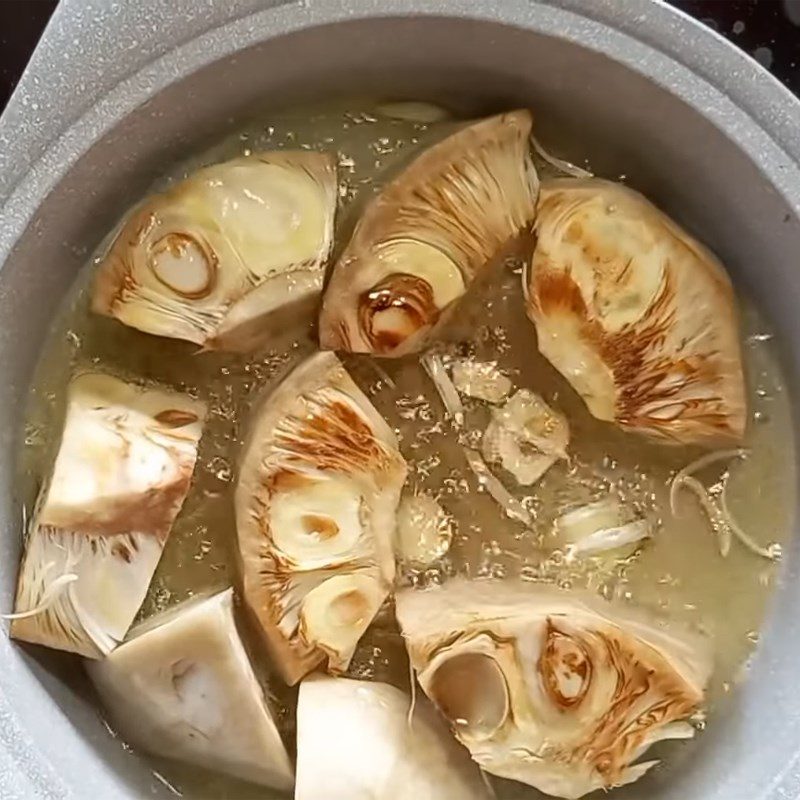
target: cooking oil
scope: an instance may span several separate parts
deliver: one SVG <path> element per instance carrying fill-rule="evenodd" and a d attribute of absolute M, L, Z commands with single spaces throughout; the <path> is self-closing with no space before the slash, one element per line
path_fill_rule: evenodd
<path fill-rule="evenodd" d="M 669 485 L 676 472 L 701 454 L 697 449 L 653 444 L 593 418 L 577 395 L 535 349 L 535 330 L 524 314 L 519 259 L 511 257 L 496 265 L 488 279 L 465 299 L 437 347 L 444 359 L 455 356 L 495 362 L 517 388 L 531 389 L 568 417 L 571 431 L 569 458 L 556 463 L 535 486 L 520 487 L 498 467 L 493 470 L 525 508 L 530 525 L 510 517 L 478 484 L 464 458 L 463 446 L 477 447 L 490 415 L 486 403 L 465 398 L 465 425 L 457 430 L 417 357 L 383 360 L 352 356 L 343 359 L 349 371 L 396 432 L 411 470 L 407 490 L 434 495 L 455 523 L 456 531 L 449 553 L 429 567 L 402 568 L 399 580 L 414 587 L 444 582 L 451 576 L 508 577 L 595 592 L 608 599 L 638 606 L 706 632 L 714 645 L 715 671 L 710 693 L 712 710 L 744 677 L 768 600 L 778 577 L 778 566 L 734 543 L 724 559 L 709 521 L 692 495 L 680 493 L 674 515 L 669 504 Z M 277 335 L 262 351 L 247 355 L 201 352 L 192 344 L 150 336 L 88 311 L 93 266 L 102 255 L 104 244 L 77 280 L 42 353 L 31 390 L 19 467 L 18 498 L 29 519 L 38 488 L 50 469 L 61 432 L 67 380 L 80 371 L 100 370 L 139 384 L 160 383 L 206 401 L 210 410 L 200 447 L 192 488 L 171 534 L 139 617 L 146 618 L 191 596 L 234 583 L 235 518 L 233 504 L 239 450 L 255 405 L 289 370 L 315 351 L 315 320 L 309 317 Z M 453 123 L 427 124 L 384 116 L 368 103 L 337 103 L 268 114 L 164 175 L 154 190 L 202 166 L 258 150 L 279 148 L 335 151 L 340 176 L 336 249 L 344 245 L 360 208 L 404 163 L 452 129 Z M 769 327 L 745 299 L 742 303 L 742 345 L 748 382 L 750 418 L 742 459 L 709 467 L 697 476 L 710 488 L 726 475 L 731 511 L 748 534 L 762 544 L 784 542 L 792 526 L 795 478 L 790 402 Z M 560 513 L 610 494 L 651 523 L 655 534 L 632 554 L 575 560 L 558 547 L 553 525 Z M 349 670 L 353 678 L 386 680 L 408 689 L 408 661 L 389 603 L 361 641 Z M 157 763 L 153 782 L 185 798 L 253 800 L 275 797 L 273 792 L 215 776 L 198 776 L 198 769 Z M 292 736 L 292 692 L 277 691 L 278 716 L 288 740 Z M 499 781 L 499 797 L 537 798 L 536 790 Z"/>

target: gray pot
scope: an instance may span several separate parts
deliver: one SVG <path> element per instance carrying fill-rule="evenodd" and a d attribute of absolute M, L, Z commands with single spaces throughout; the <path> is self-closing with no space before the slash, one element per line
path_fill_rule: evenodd
<path fill-rule="evenodd" d="M 12 499 L 13 453 L 31 370 L 53 314 L 80 266 L 104 233 L 166 163 L 228 129 L 247 111 L 333 92 L 440 98 L 484 109 L 528 104 L 536 110 L 540 138 L 567 156 L 588 155 L 600 174 L 623 174 L 719 251 L 739 284 L 771 317 L 781 336 L 785 366 L 791 375 L 800 375 L 800 159 L 800 104 L 762 69 L 716 35 L 654 0 L 437 0 L 304 0 L 292 3 L 262 0 L 139 0 L 63 0 L 0 124 L 0 263 L 0 433 L 6 458 L 0 461 L 1 585 L 3 609 L 11 604 L 20 544 L 20 521 Z M 95 708 L 78 692 L 77 662 L 14 645 L 0 637 L 0 798 L 105 798 L 170 797 L 135 756 L 123 752 L 101 725 Z M 671 778 L 618 795 L 663 800 L 784 800 L 800 797 L 800 693 L 796 690 L 800 657 L 800 588 L 797 547 L 790 547 L 780 592 L 747 686 L 718 717 Z"/>

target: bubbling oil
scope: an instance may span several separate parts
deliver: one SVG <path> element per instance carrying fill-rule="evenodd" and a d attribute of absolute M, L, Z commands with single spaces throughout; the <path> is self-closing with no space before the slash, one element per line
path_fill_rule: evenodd
<path fill-rule="evenodd" d="M 742 679 L 778 569 L 735 544 L 723 560 L 707 519 L 691 496 L 681 496 L 678 518 L 671 514 L 667 489 L 675 472 L 698 456 L 698 449 L 655 445 L 592 418 L 578 396 L 535 349 L 535 330 L 524 314 L 519 261 L 510 257 L 495 266 L 486 281 L 468 295 L 438 346 L 442 353 L 496 362 L 517 388 L 530 388 L 568 417 L 571 431 L 570 458 L 553 466 L 536 486 L 515 488 L 513 479 L 497 471 L 531 516 L 530 526 L 509 518 L 489 495 L 480 490 L 463 456 L 463 445 L 476 446 L 489 417 L 486 406 L 466 399 L 466 426 L 457 431 L 445 414 L 436 391 L 416 357 L 379 361 L 357 356 L 343 358 L 351 374 L 395 430 L 411 470 L 407 490 L 428 492 L 436 497 L 455 522 L 456 534 L 448 554 L 427 569 L 403 569 L 400 580 L 413 585 L 439 583 L 454 575 L 508 577 L 593 591 L 607 598 L 643 607 L 706 631 L 715 645 L 715 671 L 710 693 L 712 708 Z M 23 509 L 31 510 L 40 484 L 50 470 L 60 435 L 67 383 L 75 373 L 99 369 L 138 384 L 160 383 L 205 401 L 209 408 L 192 487 L 168 541 L 139 617 L 143 619 L 195 595 L 233 583 L 235 532 L 233 499 L 239 450 L 255 405 L 288 371 L 316 350 L 313 319 L 301 320 L 251 355 L 200 352 L 191 344 L 147 335 L 89 312 L 89 289 L 96 258 L 83 271 L 66 301 L 41 356 L 32 385 L 19 463 L 18 498 Z M 154 189 L 191 173 L 200 166 L 262 149 L 310 149 L 336 152 L 339 166 L 339 207 L 336 248 L 344 246 L 359 209 L 403 163 L 450 131 L 449 123 L 430 125 L 387 117 L 365 102 L 298 108 L 262 118 L 163 176 Z M 784 541 L 791 529 L 795 479 L 789 398 L 768 328 L 755 310 L 744 301 L 742 332 L 751 417 L 745 443 L 749 457 L 730 465 L 729 494 L 731 509 L 743 528 L 764 544 Z M 610 493 L 653 523 L 655 536 L 631 556 L 570 561 L 556 546 L 552 523 L 561 512 Z M 349 672 L 355 678 L 387 681 L 408 689 L 409 661 L 388 604 L 359 644 Z M 154 789 L 165 786 L 188 798 L 268 800 L 275 792 L 214 776 L 197 777 L 197 769 L 158 763 L 154 772 Z M 288 740 L 292 735 L 294 693 L 281 690 L 264 669 L 276 699 L 278 719 Z M 536 790 L 498 781 L 499 797 L 536 798 Z M 720 480 L 725 463 L 699 474 L 708 486 Z"/>

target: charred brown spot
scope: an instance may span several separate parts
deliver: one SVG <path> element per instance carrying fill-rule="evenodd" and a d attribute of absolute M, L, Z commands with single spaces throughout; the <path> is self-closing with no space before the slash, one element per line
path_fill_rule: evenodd
<path fill-rule="evenodd" d="M 582 224 L 577 219 L 576 221 L 571 222 L 567 228 L 564 235 L 564 240 L 568 242 L 575 243 L 581 242 L 584 238 L 585 233 Z"/>
<path fill-rule="evenodd" d="M 131 563 L 132 557 L 132 553 L 129 547 L 125 543 L 117 542 L 112 547 L 111 551 L 114 556 L 121 559 L 127 563 Z"/>
<path fill-rule="evenodd" d="M 394 181 L 382 191 L 381 200 L 368 208 L 361 226 L 380 226 L 384 240 L 407 236 L 409 231 L 434 230 L 438 239 L 450 242 L 456 260 L 470 276 L 486 265 L 499 248 L 529 225 L 535 214 L 535 196 L 531 190 L 525 168 L 531 119 L 526 111 L 523 115 L 505 114 L 465 128 L 425 151 Z M 501 224 L 491 224 L 485 208 L 497 206 L 505 209 Z M 515 166 L 513 177 L 505 167 L 509 162 Z M 497 180 L 501 170 L 505 179 Z"/>
<path fill-rule="evenodd" d="M 161 412 L 155 416 L 155 420 L 159 423 L 170 428 L 179 428 L 197 422 L 199 418 L 198 415 L 188 411 L 177 409 L 168 409 Z"/>
<path fill-rule="evenodd" d="M 547 315 L 558 313 L 569 312 L 575 315 L 579 320 L 588 321 L 588 311 L 578 286 L 572 279 L 569 273 L 542 268 L 536 268 L 532 296 L 542 314 Z"/>
<path fill-rule="evenodd" d="M 329 615 L 336 624 L 343 627 L 349 627 L 358 625 L 366 618 L 370 610 L 368 600 L 362 592 L 353 589 L 336 596 L 331 602 L 329 608 Z"/>
<path fill-rule="evenodd" d="M 330 539 L 338 534 L 340 529 L 336 522 L 329 517 L 319 515 L 308 514 L 301 516 L 301 523 L 306 534 L 315 536 L 321 540 L 326 540 Z"/>
<path fill-rule="evenodd" d="M 591 684 L 592 674 L 592 665 L 591 658 L 582 642 L 575 637 L 559 631 L 548 619 L 543 651 L 538 664 L 539 673 L 548 696 L 563 710 L 569 709 L 579 705 L 585 697 Z"/>
<path fill-rule="evenodd" d="M 264 476 L 263 483 L 259 484 L 257 491 L 252 498 L 258 510 L 253 514 L 264 537 L 263 566 L 266 571 L 271 574 L 274 569 L 278 568 L 277 564 L 271 562 L 276 555 L 271 548 L 272 539 L 270 506 L 272 497 L 279 494 L 288 493 L 304 489 L 315 483 L 315 479 L 294 470 L 282 468 Z M 279 569 L 285 569 L 286 565 L 282 564 Z"/>
<path fill-rule="evenodd" d="M 374 348 L 376 352 L 390 352 L 411 336 L 423 328 L 433 325 L 438 318 L 440 311 L 435 305 L 432 288 L 427 282 L 413 275 L 403 274 L 394 274 L 389 276 L 359 298 L 359 324 Z"/>
<path fill-rule="evenodd" d="M 714 361 L 715 354 L 678 356 L 658 356 L 675 321 L 676 309 L 674 284 L 668 275 L 644 316 L 646 324 L 628 325 L 613 333 L 606 332 L 599 320 L 592 317 L 577 285 L 569 273 L 549 269 L 544 259 L 533 271 L 531 296 L 537 312 L 545 315 L 570 314 L 576 322 L 580 338 L 595 350 L 613 374 L 616 388 L 616 421 L 625 427 L 659 431 L 668 437 L 670 423 L 691 420 L 720 432 L 722 436 L 732 434 L 730 412 L 727 404 L 714 390 L 723 380 Z"/>
<path fill-rule="evenodd" d="M 187 493 L 191 479 L 191 464 L 183 464 L 171 481 L 151 488 L 141 495 L 119 501 L 106 515 L 100 516 L 90 510 L 75 509 L 72 513 L 71 527 L 87 536 L 102 538 L 125 535 L 129 543 L 133 541 L 133 535 L 152 535 L 160 542 L 165 542 L 169 535 L 170 529 Z"/>
<path fill-rule="evenodd" d="M 156 226 L 158 222 L 157 216 L 152 213 L 146 212 L 133 220 L 131 226 L 131 235 L 128 243 L 130 247 L 135 247 L 142 244 L 149 236 Z"/>
<path fill-rule="evenodd" d="M 157 222 L 154 214 L 145 211 L 133 217 L 116 239 L 100 268 L 99 277 L 94 286 L 93 308 L 104 313 L 113 313 L 118 306 L 126 302 L 128 296 L 137 290 L 138 284 L 132 273 L 133 266 L 129 256 L 130 251 L 140 246 Z"/>
<path fill-rule="evenodd" d="M 354 409 L 344 402 L 335 401 L 324 404 L 309 403 L 310 413 L 300 419 L 292 420 L 300 429 L 280 430 L 276 433 L 276 441 L 303 461 L 314 465 L 317 469 L 344 472 L 369 469 L 382 464 L 387 454 L 380 442 L 376 439 L 370 426 Z"/>
<path fill-rule="evenodd" d="M 270 481 L 270 486 L 273 492 L 290 491 L 305 488 L 314 482 L 312 479 L 300 473 L 290 470 L 279 470 L 272 474 Z"/>
<path fill-rule="evenodd" d="M 617 677 L 613 693 L 604 712 L 599 718 L 584 747 L 574 754 L 577 759 L 588 761 L 602 777 L 607 789 L 618 783 L 624 772 L 654 729 L 675 721 L 685 719 L 697 709 L 702 701 L 702 693 L 692 688 L 660 653 L 643 644 L 633 648 L 629 638 L 620 633 L 596 631 L 592 635 L 605 652 L 597 655 Z"/>

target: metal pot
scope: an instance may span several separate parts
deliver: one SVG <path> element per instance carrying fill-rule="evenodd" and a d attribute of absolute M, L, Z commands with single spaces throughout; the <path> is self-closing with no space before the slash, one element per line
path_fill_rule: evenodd
<path fill-rule="evenodd" d="M 0 461 L 0 585 L 5 609 L 11 605 L 20 541 L 20 521 L 12 499 L 13 456 L 31 370 L 58 303 L 95 244 L 166 163 L 232 126 L 247 111 L 332 93 L 361 93 L 437 99 L 482 109 L 527 105 L 535 109 L 540 139 L 568 157 L 588 156 L 601 175 L 624 175 L 715 248 L 730 267 L 735 281 L 759 303 L 779 330 L 787 372 L 800 375 L 800 129 L 800 104 L 761 68 L 715 34 L 655 0 L 503 0 L 502 4 L 483 0 L 304 0 L 288 3 L 275 0 L 140 0 L 130 4 L 101 0 L 63 0 L 0 124 L 0 263 L 0 434 L 6 457 Z M 96 710 L 76 688 L 78 662 L 19 646 L 0 637 L 0 797 L 7 799 L 170 797 L 137 757 L 123 752 L 102 727 Z M 800 588 L 797 547 L 790 547 L 780 591 L 747 684 L 702 736 L 684 764 L 665 779 L 614 796 L 674 800 L 776 800 L 800 796 L 800 696 L 797 691 L 800 650 Z"/>

